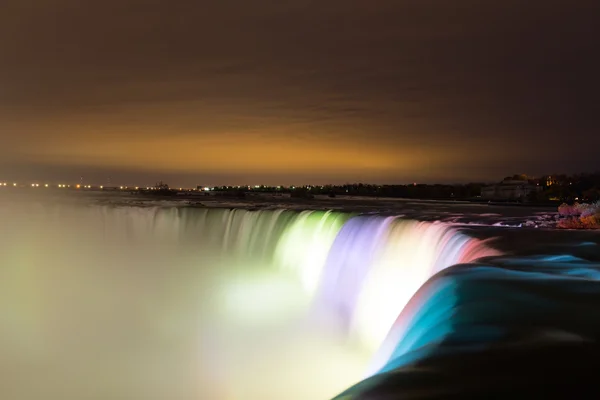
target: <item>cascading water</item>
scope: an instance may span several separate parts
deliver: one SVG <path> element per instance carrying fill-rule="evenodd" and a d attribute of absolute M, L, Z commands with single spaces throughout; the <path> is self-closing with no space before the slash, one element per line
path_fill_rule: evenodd
<path fill-rule="evenodd" d="M 10 399 L 43 398 L 129 399 L 133 398 L 234 400 L 255 399 L 328 399 L 364 377 L 368 368 L 381 368 L 392 351 L 382 351 L 382 344 L 407 302 L 428 278 L 446 267 L 496 253 L 484 243 L 445 225 L 404 220 L 395 217 L 357 216 L 341 212 L 305 211 L 258 211 L 215 209 L 121 207 L 24 203 L 1 205 L 0 214 L 3 225 L 0 234 L 0 373 L 0 387 L 7 388 Z M 376 351 L 380 361 L 372 364 Z M 328 329 L 333 320 L 336 330 Z"/>
<path fill-rule="evenodd" d="M 378 349 L 398 316 L 412 296 L 429 278 L 445 268 L 458 263 L 468 263 L 478 258 L 497 254 L 480 242 L 442 224 L 404 220 L 391 217 L 368 216 L 354 218 L 347 223 L 338 236 L 330 252 L 322 285 L 322 302 L 324 307 L 334 306 L 351 331 L 362 339 L 364 345 L 373 351 Z"/>

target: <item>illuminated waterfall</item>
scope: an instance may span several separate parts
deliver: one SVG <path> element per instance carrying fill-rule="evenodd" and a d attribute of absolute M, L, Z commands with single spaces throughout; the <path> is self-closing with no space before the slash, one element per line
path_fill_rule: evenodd
<path fill-rule="evenodd" d="M 317 290 L 324 265 L 330 250 L 340 230 L 350 216 L 342 213 L 313 211 L 304 211 L 298 215 L 283 233 L 276 248 L 276 262 L 279 267 L 290 270 L 298 274 L 306 290 L 312 294 Z"/>
<path fill-rule="evenodd" d="M 446 225 L 405 220 L 396 217 L 368 216 L 328 211 L 255 211 L 228 209 L 91 206 L 29 203 L 0 208 L 4 228 L 0 232 L 0 260 L 3 277 L 0 286 L 0 339 L 20 362 L 53 362 L 62 348 L 74 348 L 61 362 L 84 363 L 91 360 L 99 366 L 127 356 L 121 367 L 106 375 L 90 375 L 87 384 L 99 378 L 99 387 L 113 387 L 113 394 L 123 390 L 122 376 L 151 374 L 140 365 L 158 365 L 164 354 L 156 351 L 178 345 L 175 359 L 201 358 L 182 365 L 201 365 L 210 358 L 226 363 L 211 338 L 208 355 L 192 348 L 202 341 L 198 336 L 217 337 L 233 358 L 220 379 L 206 378 L 215 400 L 267 398 L 281 398 L 286 390 L 288 400 L 331 397 L 363 377 L 375 353 L 379 356 L 371 368 L 381 368 L 402 338 L 400 317 L 412 296 L 433 275 L 450 266 L 497 254 L 484 243 Z M 315 311 L 338 321 L 344 332 L 338 344 L 319 344 L 313 330 L 278 342 L 278 336 L 294 329 L 260 327 L 288 324 L 285 314 L 301 315 L 307 321 Z M 307 353 L 295 369 L 274 359 L 295 348 Z M 239 360 L 254 359 L 281 341 L 283 348 L 261 359 L 268 371 Z M 355 346 L 372 358 L 360 362 L 350 371 L 349 353 Z M 289 369 L 292 376 L 278 387 L 264 379 L 272 373 L 281 374 Z M 170 385 L 147 387 L 128 394 L 169 393 Z M 197 384 L 198 378 L 182 372 L 177 377 L 181 389 Z M 57 366 L 40 388 L 66 378 L 60 374 L 61 368 Z M 303 379 L 314 380 L 321 375 L 323 381 L 310 387 L 288 387 Z M 207 366 L 198 366 L 200 376 L 216 373 Z M 264 352 L 254 337 L 267 336 Z M 203 331 L 222 327 L 224 332 L 207 335 Z M 138 338 L 134 345 L 118 337 Z M 329 360 L 321 368 L 315 356 Z M 166 361 L 163 373 L 172 374 Z M 77 398 L 62 393 L 62 398 Z"/>
<path fill-rule="evenodd" d="M 353 218 L 342 228 L 329 253 L 321 288 L 320 306 L 332 308 L 345 323 L 350 333 L 355 334 L 372 352 L 377 350 L 407 303 L 419 288 L 433 275 L 445 268 L 458 263 L 468 263 L 478 258 L 498 254 L 480 242 L 445 225 L 403 220 L 392 217 L 362 216 Z"/>

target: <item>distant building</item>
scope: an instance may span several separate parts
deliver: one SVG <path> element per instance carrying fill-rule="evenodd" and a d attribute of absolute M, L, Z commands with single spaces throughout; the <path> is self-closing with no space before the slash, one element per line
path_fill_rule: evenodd
<path fill-rule="evenodd" d="M 560 183 L 555 179 L 551 177 L 553 176 L 547 176 L 546 179 L 546 183 L 545 181 L 546 186 L 551 187 L 549 186 Z"/>
<path fill-rule="evenodd" d="M 483 187 L 481 194 L 482 198 L 493 200 L 525 200 L 531 193 L 540 192 L 541 187 L 533 184 L 526 180 L 506 179 L 498 184 Z"/>

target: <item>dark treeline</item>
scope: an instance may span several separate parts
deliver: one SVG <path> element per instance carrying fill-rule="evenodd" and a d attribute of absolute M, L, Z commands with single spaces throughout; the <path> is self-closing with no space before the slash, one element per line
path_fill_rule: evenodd
<path fill-rule="evenodd" d="M 327 195 L 333 197 L 345 195 L 348 196 L 366 196 L 381 197 L 443 199 L 464 199 L 475 198 L 481 194 L 482 183 L 471 183 L 463 185 L 445 185 L 441 184 L 429 185 L 424 184 L 400 185 L 377 185 L 371 184 L 358 183 L 354 184 L 311 186 L 313 185 L 288 187 L 280 186 L 275 187 L 271 186 L 246 187 L 226 186 L 216 187 L 212 190 L 241 194 L 250 192 L 281 193 L 289 193 L 294 197 L 311 197 L 315 195 Z"/>
<path fill-rule="evenodd" d="M 247 193 L 255 192 L 260 193 L 290 193 L 292 197 L 309 198 L 315 195 L 327 195 L 331 197 L 342 196 L 361 196 L 384 197 L 418 199 L 439 199 L 472 200 L 481 199 L 481 189 L 490 184 L 482 183 L 452 184 L 419 184 L 397 185 L 380 185 L 361 183 L 338 185 L 274 186 L 219 186 L 211 189 L 237 196 L 243 196 Z M 517 175 L 505 178 L 505 180 L 520 180 L 527 184 L 538 187 L 537 191 L 531 193 L 527 200 L 534 202 L 563 201 L 567 202 L 582 201 L 596 201 L 600 199 L 600 172 L 591 174 L 561 175 L 544 176 L 540 178 L 529 178 L 523 175 Z"/>
<path fill-rule="evenodd" d="M 531 200 L 538 201 L 554 200 L 563 201 L 571 203 L 575 201 L 596 201 L 600 200 L 600 173 L 590 173 L 586 174 L 566 175 L 559 175 L 545 176 L 534 182 L 543 188 L 540 192 L 531 195 Z"/>

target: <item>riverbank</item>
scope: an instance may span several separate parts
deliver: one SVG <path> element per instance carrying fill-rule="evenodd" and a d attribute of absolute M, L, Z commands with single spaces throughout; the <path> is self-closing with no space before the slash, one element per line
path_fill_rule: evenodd
<path fill-rule="evenodd" d="M 560 218 L 557 227 L 565 229 L 600 229 L 600 201 L 595 203 L 583 204 L 576 203 L 572 205 L 563 204 L 557 208 Z"/>

